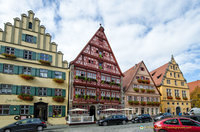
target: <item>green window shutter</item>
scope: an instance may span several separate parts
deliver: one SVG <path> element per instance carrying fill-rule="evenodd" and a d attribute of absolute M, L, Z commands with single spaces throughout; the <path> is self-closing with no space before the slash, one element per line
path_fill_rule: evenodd
<path fill-rule="evenodd" d="M 40 60 L 40 53 L 36 53 L 36 60 Z"/>
<path fill-rule="evenodd" d="M 36 60 L 36 52 L 32 52 L 32 60 Z"/>
<path fill-rule="evenodd" d="M 49 77 L 47 78 L 51 78 L 52 76 L 52 71 L 48 70 L 47 76 Z"/>
<path fill-rule="evenodd" d="M 31 87 L 30 93 L 33 97 L 35 94 L 35 87 Z"/>
<path fill-rule="evenodd" d="M 52 62 L 52 55 L 49 55 L 49 62 Z"/>
<path fill-rule="evenodd" d="M 39 94 L 39 88 L 37 87 L 35 87 L 35 95 L 38 96 Z"/>
<path fill-rule="evenodd" d="M 26 34 L 22 34 L 22 41 L 25 41 Z"/>
<path fill-rule="evenodd" d="M 34 68 L 31 69 L 31 74 L 32 76 L 36 76 L 36 69 Z"/>
<path fill-rule="evenodd" d="M 14 53 L 16 57 L 19 57 L 19 54 L 20 50 L 19 49 L 15 49 Z"/>
<path fill-rule="evenodd" d="M 34 113 L 34 106 L 30 105 L 32 106 L 29 106 L 29 115 L 33 115 Z"/>
<path fill-rule="evenodd" d="M 22 71 L 23 67 L 21 66 L 19 66 L 18 70 L 20 71 L 17 73 L 22 74 Z"/>
<path fill-rule="evenodd" d="M 10 113 L 10 115 L 20 115 L 20 106 L 18 105 L 10 105 L 9 109 Z"/>
<path fill-rule="evenodd" d="M 17 94 L 17 86 L 16 85 L 12 85 L 12 94 Z"/>
<path fill-rule="evenodd" d="M 62 106 L 62 117 L 65 117 L 66 110 L 66 106 Z"/>
<path fill-rule="evenodd" d="M 39 78 L 40 74 L 40 69 L 36 69 L 36 76 L 38 76 Z"/>
<path fill-rule="evenodd" d="M 53 87 L 52 92 L 52 96 L 55 96 L 55 89 Z"/>
<path fill-rule="evenodd" d="M 62 79 L 66 80 L 66 73 L 64 72 L 62 72 Z"/>
<path fill-rule="evenodd" d="M 53 116 L 53 106 L 49 105 L 48 108 L 48 116 L 51 117 Z"/>
<path fill-rule="evenodd" d="M 0 53 L 2 53 L 0 54 L 5 53 L 5 46 L 1 46 Z"/>
<path fill-rule="evenodd" d="M 62 91 L 62 96 L 65 97 L 66 97 L 66 90 L 64 88 Z"/>
<path fill-rule="evenodd" d="M 24 58 L 24 50 L 19 50 L 19 56 L 20 58 Z"/>
<path fill-rule="evenodd" d="M 52 89 L 51 88 L 47 88 L 47 96 L 52 96 Z"/>
<path fill-rule="evenodd" d="M 33 37 L 33 43 L 35 43 L 36 45 L 37 39 L 36 37 L 35 37 Z"/>
<path fill-rule="evenodd" d="M 21 94 L 21 86 L 18 86 L 17 90 L 17 94 Z"/>
<path fill-rule="evenodd" d="M 51 78 L 55 78 L 55 71 L 52 71 L 52 73 L 51 76 L 52 74 Z"/>
<path fill-rule="evenodd" d="M 14 74 L 19 74 L 19 66 L 15 66 L 14 64 Z"/>
<path fill-rule="evenodd" d="M 3 65 L 4 64 L 0 63 L 0 72 L 3 72 Z"/>

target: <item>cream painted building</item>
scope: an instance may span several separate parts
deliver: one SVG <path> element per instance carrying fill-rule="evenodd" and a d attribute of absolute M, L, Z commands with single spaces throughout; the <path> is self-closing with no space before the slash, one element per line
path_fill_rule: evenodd
<path fill-rule="evenodd" d="M 57 51 L 57 44 L 51 41 L 51 35 L 45 32 L 45 27 L 42 25 L 40 25 L 40 20 L 33 15 L 35 15 L 32 11 L 28 11 L 28 17 L 25 13 L 21 15 L 21 19 L 17 18 L 14 18 L 14 26 L 10 22 L 5 23 L 4 31 L 0 28 L 0 127 L 16 121 L 18 119 L 34 117 L 42 118 L 51 124 L 65 124 L 66 122 L 65 118 L 67 113 L 68 95 L 68 75 L 69 71 L 68 66 L 68 62 L 63 60 L 63 54 L 59 51 Z"/>

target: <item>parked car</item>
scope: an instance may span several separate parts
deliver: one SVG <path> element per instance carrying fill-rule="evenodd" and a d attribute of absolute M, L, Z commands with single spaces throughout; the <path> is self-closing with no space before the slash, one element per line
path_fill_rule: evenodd
<path fill-rule="evenodd" d="M 43 131 L 43 129 L 47 127 L 46 123 L 40 119 L 38 118 L 28 118 L 30 119 L 26 119 L 20 120 L 16 122 L 4 127 L 0 129 L 0 132 L 11 132 L 16 131 L 14 132 L 19 132 L 26 131 L 24 132 L 31 131 Z"/>
<path fill-rule="evenodd" d="M 193 108 L 187 113 L 190 115 L 200 115 L 200 108 Z"/>
<path fill-rule="evenodd" d="M 176 118 L 169 118 L 165 119 L 155 122 L 154 123 L 154 132 L 182 132 L 182 131 L 185 132 L 191 132 L 189 131 L 196 132 L 200 132 L 200 122 L 195 121 L 191 119 L 183 117 L 178 117 Z"/>
<path fill-rule="evenodd" d="M 155 122 L 159 120 L 167 118 L 172 117 L 171 113 L 162 113 L 154 117 L 154 120 Z"/>
<path fill-rule="evenodd" d="M 99 120 L 98 122 L 99 126 L 103 125 L 104 126 L 117 124 L 121 124 L 125 125 L 128 121 L 128 118 L 126 116 L 122 115 L 112 115 L 106 118 L 107 119 Z"/>
<path fill-rule="evenodd" d="M 184 117 L 192 119 L 196 121 L 200 122 L 200 116 L 194 115 L 184 115 L 180 117 Z"/>
<path fill-rule="evenodd" d="M 151 116 L 148 114 L 144 114 L 140 115 L 132 119 L 132 123 L 136 123 L 136 122 L 140 123 L 145 122 L 151 122 L 152 120 Z"/>

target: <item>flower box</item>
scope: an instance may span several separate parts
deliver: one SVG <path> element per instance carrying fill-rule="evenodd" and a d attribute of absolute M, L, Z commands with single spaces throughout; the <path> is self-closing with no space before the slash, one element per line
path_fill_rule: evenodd
<path fill-rule="evenodd" d="M 167 99 L 173 99 L 173 97 L 171 96 L 167 96 Z"/>
<path fill-rule="evenodd" d="M 65 98 L 62 96 L 54 96 L 53 99 L 54 101 L 59 102 L 64 102 Z"/>
<path fill-rule="evenodd" d="M 143 94 L 145 91 L 145 89 L 140 89 Z"/>
<path fill-rule="evenodd" d="M 64 79 L 54 78 L 53 81 L 55 81 L 57 83 L 64 83 Z"/>
<path fill-rule="evenodd" d="M 10 54 L 5 53 L 1 54 L 7 58 L 14 59 L 16 59 L 16 56 L 14 54 Z"/>
<path fill-rule="evenodd" d="M 139 89 L 138 88 L 134 88 L 135 93 L 136 92 L 139 92 Z"/>
<path fill-rule="evenodd" d="M 103 69 L 103 67 L 101 66 L 99 66 L 99 69 Z"/>
<path fill-rule="evenodd" d="M 147 105 L 152 105 L 152 102 L 147 102 Z"/>
<path fill-rule="evenodd" d="M 97 79 L 89 78 L 87 78 L 87 81 L 92 81 L 97 82 Z"/>
<path fill-rule="evenodd" d="M 141 101 L 141 105 L 143 105 L 143 106 L 147 104 L 145 103 L 147 102 Z"/>
<path fill-rule="evenodd" d="M 182 99 L 178 96 L 174 97 L 178 100 Z"/>
<path fill-rule="evenodd" d="M 17 96 L 19 97 L 17 98 L 19 98 L 26 101 L 32 101 L 33 100 L 33 96 L 28 94 L 21 94 Z"/>
<path fill-rule="evenodd" d="M 187 97 L 183 97 L 183 100 L 188 100 L 188 98 Z"/>
<path fill-rule="evenodd" d="M 131 105 L 133 105 L 133 101 L 131 100 L 130 100 L 127 102 Z"/>
<path fill-rule="evenodd" d="M 155 93 L 155 90 L 151 89 L 147 89 L 147 93 Z"/>
<path fill-rule="evenodd" d="M 133 101 L 133 104 L 138 105 L 139 105 L 139 101 Z"/>
<path fill-rule="evenodd" d="M 76 74 L 75 78 L 78 79 L 86 80 L 88 79 L 84 76 L 77 76 Z"/>
<path fill-rule="evenodd" d="M 160 102 L 155 102 L 155 105 L 158 106 L 160 105 Z"/>
<path fill-rule="evenodd" d="M 20 74 L 20 78 L 21 77 L 26 80 L 33 80 L 34 78 L 32 75 Z"/>
<path fill-rule="evenodd" d="M 137 79 L 138 83 L 142 83 L 143 82 L 142 79 L 138 79 L 138 81 Z"/>
<path fill-rule="evenodd" d="M 99 57 L 102 58 L 102 55 L 100 54 L 99 53 Z"/>
<path fill-rule="evenodd" d="M 51 65 L 51 62 L 43 60 L 39 60 L 40 63 L 44 65 Z"/>

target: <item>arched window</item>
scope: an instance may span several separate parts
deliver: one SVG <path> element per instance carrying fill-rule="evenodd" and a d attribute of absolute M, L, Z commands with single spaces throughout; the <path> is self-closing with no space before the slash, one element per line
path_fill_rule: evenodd
<path fill-rule="evenodd" d="M 28 27 L 30 29 L 32 29 L 32 23 L 30 21 Z"/>

